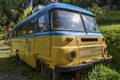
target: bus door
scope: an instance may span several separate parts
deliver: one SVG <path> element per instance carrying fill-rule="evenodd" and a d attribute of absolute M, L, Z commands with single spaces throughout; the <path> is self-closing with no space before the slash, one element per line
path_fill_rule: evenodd
<path fill-rule="evenodd" d="M 49 23 L 48 17 L 49 19 L 48 14 L 47 12 L 46 14 L 39 16 L 37 20 L 38 24 L 37 27 L 37 31 L 35 39 L 35 52 L 39 60 L 43 59 L 42 60 L 44 61 L 45 60 L 49 61 L 50 59 L 50 41 L 51 41 L 48 28 L 49 27 L 48 23 Z"/>
<path fill-rule="evenodd" d="M 26 62 L 33 67 L 35 67 L 35 62 L 34 49 L 34 38 L 35 40 L 34 36 L 35 28 L 34 20 L 32 20 L 28 22 L 27 32 L 28 34 L 26 36 L 26 52 L 27 50 L 26 55 Z"/>
<path fill-rule="evenodd" d="M 19 55 L 20 59 L 21 59 L 25 61 L 26 61 L 26 52 L 27 54 L 26 45 L 27 47 L 26 42 L 27 28 L 27 23 L 24 24 L 19 27 L 21 28 L 17 28 L 17 36 L 20 36 L 20 38 L 16 39 L 17 41 L 17 43 L 15 47 L 17 51 L 18 50 L 19 51 Z"/>

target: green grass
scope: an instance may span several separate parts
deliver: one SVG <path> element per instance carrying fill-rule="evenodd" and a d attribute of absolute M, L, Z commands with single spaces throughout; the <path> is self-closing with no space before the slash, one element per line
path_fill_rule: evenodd
<path fill-rule="evenodd" d="M 43 80 L 40 76 L 38 72 L 34 69 L 33 69 L 29 66 L 23 62 L 19 60 L 14 56 L 11 56 L 11 57 L 4 59 L 1 60 L 0 58 L 0 66 L 2 66 L 4 67 L 0 67 L 0 73 L 7 73 L 18 74 L 22 75 L 25 79 L 26 80 Z M 87 72 L 86 71 L 86 75 L 82 75 L 81 78 L 81 80 L 120 80 L 120 74 L 114 70 L 111 69 L 107 67 L 102 65 L 97 65 L 99 66 L 94 66 L 96 67 L 91 70 L 93 71 Z M 61 79 L 64 80 L 75 80 L 73 79 Z M 83 73 L 85 73 L 84 71 Z"/>
<path fill-rule="evenodd" d="M 5 73 L 10 74 L 16 74 L 21 75 L 20 78 L 21 76 L 25 78 L 25 80 L 42 80 L 38 72 L 34 69 L 29 66 L 25 63 L 19 60 L 14 56 L 10 56 L 9 58 L 0 58 L 0 73 L 4 73 L 5 75 Z"/>
<path fill-rule="evenodd" d="M 9 54 L 10 50 L 5 51 L 3 52 L 4 51 L 0 51 L 0 58 L 5 58 L 10 57 L 10 52 Z"/>
<path fill-rule="evenodd" d="M 4 42 L 4 40 L 0 40 L 0 44 L 1 46 Z"/>
<path fill-rule="evenodd" d="M 117 29 L 117 33 L 120 29 L 120 24 L 114 24 L 110 25 L 100 26 L 101 31 L 114 31 L 112 30 L 116 31 Z"/>
<path fill-rule="evenodd" d="M 34 69 L 29 66 L 20 60 L 17 59 L 16 56 L 11 55 L 11 51 L 9 46 L 6 45 L 8 44 L 4 44 L 4 41 L 0 41 L 0 74 L 4 74 L 8 76 L 10 74 L 16 75 L 20 77 L 23 77 L 24 80 L 43 80 L 40 76 L 38 72 Z M 14 77 L 16 77 L 15 75 Z"/>
<path fill-rule="evenodd" d="M 97 65 L 99 66 L 95 66 L 95 67 L 90 73 L 89 71 L 87 77 L 82 79 L 83 80 L 120 80 L 120 74 L 117 72 L 103 65 Z"/>

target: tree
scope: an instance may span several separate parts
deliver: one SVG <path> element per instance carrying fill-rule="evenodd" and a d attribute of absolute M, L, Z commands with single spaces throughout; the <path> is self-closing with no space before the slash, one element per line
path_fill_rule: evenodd
<path fill-rule="evenodd" d="M 33 6 L 35 6 L 39 4 L 43 5 L 44 4 L 44 0 L 33 0 Z"/>
<path fill-rule="evenodd" d="M 59 0 L 59 2 L 63 2 L 63 0 Z"/>
<path fill-rule="evenodd" d="M 24 2 L 23 4 L 24 0 L 0 0 L 0 14 L 1 12 L 0 17 L 1 15 L 0 21 L 5 20 L 1 23 L 0 24 L 0 25 L 5 26 L 9 25 L 11 21 L 15 23 L 17 23 L 17 21 L 19 17 L 19 15 L 23 13 L 23 8 L 24 4 L 23 6 Z"/>

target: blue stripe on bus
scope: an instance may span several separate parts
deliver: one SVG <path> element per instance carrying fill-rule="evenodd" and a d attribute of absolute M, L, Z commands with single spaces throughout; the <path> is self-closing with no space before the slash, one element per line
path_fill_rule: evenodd
<path fill-rule="evenodd" d="M 25 38 L 37 36 L 43 36 L 50 35 L 49 32 L 40 32 L 38 33 L 25 35 L 19 36 L 12 37 L 15 38 Z"/>
<path fill-rule="evenodd" d="M 67 35 L 71 36 L 69 35 L 76 36 L 104 36 L 99 32 L 86 32 L 88 33 L 84 32 L 78 32 L 64 31 L 52 31 L 51 33 L 47 32 L 41 32 L 33 34 L 30 34 L 22 36 L 16 36 L 13 38 L 25 38 L 30 37 L 41 36 L 54 35 L 60 35 L 65 36 L 63 35 Z"/>
<path fill-rule="evenodd" d="M 51 35 L 68 35 L 81 36 L 104 36 L 99 32 L 86 32 L 88 33 L 84 32 L 77 32 L 65 31 L 55 31 L 51 32 Z"/>

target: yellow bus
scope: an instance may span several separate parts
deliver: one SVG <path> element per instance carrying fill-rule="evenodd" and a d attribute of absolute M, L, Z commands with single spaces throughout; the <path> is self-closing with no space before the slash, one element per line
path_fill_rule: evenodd
<path fill-rule="evenodd" d="M 76 76 L 81 69 L 85 69 L 92 66 L 96 64 L 101 64 L 99 63 L 110 61 L 113 57 L 109 55 L 106 44 L 105 43 L 105 39 L 100 31 L 98 30 L 97 25 L 95 18 L 95 15 L 91 12 L 90 11 L 83 8 L 72 5 L 60 3 L 53 3 L 36 12 L 18 24 L 16 26 L 14 30 L 13 37 L 12 47 L 12 51 L 22 60 L 32 67 L 37 69 L 47 80 L 55 80 L 57 75 L 57 74 L 64 73 L 74 72 Z M 76 79 L 76 80 L 80 78 L 78 77 L 73 75 Z"/>

